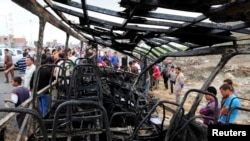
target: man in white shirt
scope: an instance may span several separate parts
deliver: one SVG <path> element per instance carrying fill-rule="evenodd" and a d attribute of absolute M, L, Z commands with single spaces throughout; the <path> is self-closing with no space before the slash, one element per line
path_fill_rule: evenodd
<path fill-rule="evenodd" d="M 138 68 L 138 73 L 142 72 L 141 71 L 141 66 L 139 64 L 136 60 L 133 60 L 134 65 Z"/>
<path fill-rule="evenodd" d="M 26 68 L 24 78 L 23 77 L 24 83 L 24 87 L 30 90 L 30 81 L 34 71 L 36 70 L 36 66 L 34 64 L 34 59 L 31 57 L 27 57 L 26 60 Z"/>
<path fill-rule="evenodd" d="M 180 67 L 176 67 L 175 71 L 176 73 L 175 83 L 174 88 L 174 92 L 176 96 L 176 102 L 177 104 L 181 104 L 183 97 L 184 79 L 185 80 L 184 75 L 181 71 L 181 68 Z"/>

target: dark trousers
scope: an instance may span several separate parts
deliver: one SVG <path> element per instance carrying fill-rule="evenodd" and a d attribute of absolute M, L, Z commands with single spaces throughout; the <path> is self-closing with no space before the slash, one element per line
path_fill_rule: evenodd
<path fill-rule="evenodd" d="M 166 77 L 163 77 L 164 81 L 164 85 L 167 90 L 168 88 L 168 79 L 170 78 Z"/>
<path fill-rule="evenodd" d="M 39 106 L 41 111 L 41 114 L 43 118 L 46 116 L 48 107 L 49 99 L 49 94 L 46 94 L 42 95 L 42 96 L 38 98 L 39 102 Z"/>
<path fill-rule="evenodd" d="M 171 93 L 173 93 L 173 86 L 175 83 L 175 81 L 171 80 L 170 81 L 170 85 Z"/>

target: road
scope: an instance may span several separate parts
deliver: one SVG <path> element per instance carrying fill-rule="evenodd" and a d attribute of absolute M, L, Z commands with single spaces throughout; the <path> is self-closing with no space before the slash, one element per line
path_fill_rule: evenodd
<path fill-rule="evenodd" d="M 11 81 L 10 83 L 4 83 L 5 79 L 4 72 L 2 71 L 0 71 L 0 107 L 5 107 L 4 104 L 3 100 L 5 99 L 3 98 L 10 98 L 11 90 L 12 92 L 13 86 L 11 85 Z M 7 114 L 5 113 L 0 113 L 0 119 L 5 115 Z M 15 76 L 18 76 L 18 70 L 15 70 Z M 14 105 L 9 103 L 9 104 L 12 108 Z M 10 75 L 9 73 L 9 78 L 11 78 Z"/>

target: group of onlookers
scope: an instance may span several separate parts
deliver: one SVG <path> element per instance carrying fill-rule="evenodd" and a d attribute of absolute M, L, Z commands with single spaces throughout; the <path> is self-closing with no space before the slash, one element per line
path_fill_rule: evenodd
<path fill-rule="evenodd" d="M 9 49 L 5 49 L 5 70 L 4 72 L 6 80 L 5 83 L 9 83 L 8 73 L 11 73 L 11 81 L 12 85 L 14 88 L 11 93 L 11 97 L 10 98 L 6 98 L 5 97 L 4 102 L 10 102 L 15 104 L 15 107 L 17 107 L 25 101 L 31 96 L 30 93 L 31 89 L 30 86 L 30 82 L 33 74 L 36 69 L 36 66 L 34 65 L 34 61 L 33 57 L 29 54 L 30 49 L 26 49 L 23 53 L 23 58 L 22 58 L 15 63 L 17 64 L 13 64 L 11 55 L 9 55 L 8 50 Z M 22 113 L 18 115 L 16 119 L 18 124 L 18 127 L 21 128 L 22 123 L 25 117 L 25 113 Z M 16 66 L 19 70 L 19 72 L 20 76 L 14 76 L 14 69 Z M 21 140 L 24 141 L 26 136 L 26 130 L 24 130 L 24 132 L 22 134 Z"/>
<path fill-rule="evenodd" d="M 8 50 L 6 48 L 5 53 L 5 57 L 6 55 L 5 62 L 5 70 L 4 72 L 6 79 L 5 83 L 9 83 L 8 74 L 9 72 L 13 72 L 11 76 L 11 81 L 12 85 L 14 88 L 11 93 L 11 97 L 10 98 L 6 98 L 5 97 L 4 102 L 10 102 L 15 104 L 15 107 L 19 106 L 22 103 L 30 97 L 32 92 L 34 88 L 33 83 L 34 85 L 34 79 L 36 71 L 36 67 L 34 63 L 35 62 L 34 58 L 35 58 L 34 54 L 30 54 L 30 49 L 26 49 L 23 53 L 23 57 L 14 64 L 11 61 L 11 55 L 8 54 Z M 58 73 L 57 69 L 52 69 L 52 68 L 45 65 L 45 64 L 49 64 L 60 63 L 59 59 L 63 59 L 63 58 L 71 60 L 73 63 L 78 58 L 75 56 L 75 52 L 70 49 L 70 48 L 66 50 L 66 51 L 59 47 L 57 49 L 51 52 L 47 47 L 43 51 L 41 59 L 41 65 L 44 65 L 40 68 L 39 73 L 40 74 L 36 77 L 39 77 L 37 85 L 37 91 L 41 90 L 42 89 L 49 84 L 52 80 L 51 78 L 58 78 L 57 77 Z M 38 97 L 38 101 L 40 112 L 42 117 L 45 117 L 47 112 L 50 91 L 46 91 L 45 93 Z M 20 128 L 25 117 L 25 114 L 20 114 L 20 116 L 17 116 L 17 123 Z M 14 72 L 14 68 L 18 68 L 19 72 L 19 76 L 14 77 Z M 25 138 L 26 132 L 24 132 L 21 140 L 25 140 Z M 73 68 L 69 68 L 69 72 L 73 70 Z M 54 76 L 52 77 L 52 75 L 56 75 Z"/>
<path fill-rule="evenodd" d="M 151 90 L 158 89 L 159 85 L 159 81 L 162 76 L 163 80 L 163 81 L 165 89 L 169 89 L 169 82 L 170 84 L 170 94 L 175 94 L 176 98 L 176 103 L 179 104 L 181 103 L 183 95 L 184 83 L 184 75 L 182 72 L 180 67 L 174 65 L 174 63 L 170 59 L 165 62 L 162 70 L 159 68 L 161 68 L 159 65 L 155 64 L 152 69 L 152 77 Z"/>
<path fill-rule="evenodd" d="M 222 124 L 234 124 L 236 121 L 239 111 L 238 109 L 235 109 L 231 111 L 229 110 L 235 107 L 241 107 L 241 103 L 239 98 L 238 98 L 233 86 L 233 81 L 230 79 L 225 79 L 223 82 L 223 83 L 219 88 L 222 98 L 220 102 L 217 103 L 218 107 L 215 106 L 216 104 L 215 98 L 217 94 L 217 91 L 215 87 L 211 86 L 208 87 L 207 90 L 209 92 L 214 95 L 215 96 L 213 96 L 206 94 L 205 97 L 207 101 L 207 102 L 206 106 L 200 109 L 199 113 L 206 116 L 211 118 L 215 116 L 216 114 L 219 118 L 218 123 L 224 125 Z M 203 121 L 203 123 L 208 125 L 213 124 L 214 124 L 213 120 L 212 120 L 208 118 L 204 118 Z M 217 110 L 217 114 L 216 112 Z M 227 122 L 228 119 L 228 123 Z"/>
<path fill-rule="evenodd" d="M 124 70 L 128 70 L 128 57 L 125 55 L 121 57 L 119 57 L 117 52 L 115 51 L 114 50 L 113 55 L 109 52 L 111 51 L 105 51 L 104 54 L 101 54 L 101 52 L 98 53 L 97 60 L 97 66 L 102 66 L 106 67 L 107 66 L 112 67 L 116 70 L 120 70 L 120 69 Z"/>
<path fill-rule="evenodd" d="M 16 107 L 29 98 L 32 90 L 36 67 L 34 64 L 34 56 L 29 53 L 30 49 L 25 50 L 23 53 L 23 57 L 14 64 L 13 63 L 11 55 L 8 53 L 8 49 L 5 49 L 5 61 L 4 65 L 5 69 L 4 73 L 6 79 L 5 83 L 9 83 L 8 73 L 11 73 L 12 86 L 16 87 L 12 91 L 11 98 L 4 99 L 4 102 L 10 102 L 14 103 Z M 155 64 L 149 72 L 151 80 L 151 90 L 159 88 L 159 81 L 162 76 L 164 84 L 165 89 L 169 89 L 169 83 L 170 85 L 170 94 L 175 94 L 176 98 L 176 103 L 181 104 L 183 95 L 184 83 L 184 75 L 182 72 L 180 67 L 176 67 L 172 62 L 172 60 L 167 60 L 162 69 L 159 65 Z M 134 60 L 132 61 L 128 61 L 128 57 L 125 55 L 121 57 L 121 61 L 116 51 L 111 55 L 106 51 L 103 55 L 99 54 L 96 57 L 96 61 L 98 66 L 108 66 L 112 67 L 116 70 L 122 70 L 130 72 L 135 74 L 139 74 L 142 69 L 142 65 L 138 62 Z M 221 85 L 220 90 L 223 98 L 221 103 L 219 103 L 220 107 L 218 107 L 220 112 L 219 115 L 220 115 L 219 122 L 224 125 L 229 112 L 230 107 L 240 107 L 240 100 L 237 98 L 230 79 L 226 79 L 223 85 Z M 77 55 L 75 51 L 69 48 L 67 50 L 63 50 L 63 49 L 59 47 L 51 52 L 48 48 L 44 49 L 41 60 L 41 64 L 52 64 L 57 63 L 59 66 L 63 58 L 71 60 L 71 62 L 76 63 Z M 56 80 L 59 73 L 58 68 L 53 70 L 49 67 L 45 66 L 41 68 L 39 77 L 40 77 L 38 84 L 38 91 L 48 85 L 51 81 L 52 74 Z M 206 106 L 200 110 L 200 114 L 208 116 L 214 116 L 215 108 L 215 100 L 212 96 L 206 95 L 204 96 L 208 102 Z M 45 117 L 47 110 L 49 95 L 49 90 L 45 94 L 39 97 L 39 106 L 41 111 L 42 117 Z M 230 116 L 229 123 L 234 123 L 238 114 L 238 110 L 234 110 Z M 23 113 L 19 115 L 17 121 L 20 128 L 25 116 Z M 86 51 L 86 57 L 92 58 L 95 54 L 93 50 L 89 49 L 91 50 Z M 210 86 L 206 90 L 216 96 L 217 92 L 214 87 Z M 14 77 L 14 71 L 13 71 L 16 66 L 19 71 L 20 76 Z M 212 124 L 211 120 L 207 119 L 203 119 L 205 124 Z M 69 67 L 67 75 L 71 74 L 73 70 L 73 66 Z"/>
<path fill-rule="evenodd" d="M 230 116 L 229 117 L 229 112 L 231 108 L 236 107 L 240 107 L 241 105 L 240 99 L 238 98 L 234 89 L 232 80 L 230 79 L 225 79 L 219 89 L 222 96 L 221 102 L 218 103 L 218 105 L 217 109 L 218 113 L 215 113 L 216 109 L 215 104 L 215 99 L 213 96 L 209 95 L 205 95 L 205 97 L 207 101 L 208 102 L 206 106 L 200 109 L 200 114 L 210 117 L 210 118 L 204 118 L 203 121 L 204 124 L 213 124 L 213 120 L 211 120 L 211 117 L 212 117 L 216 114 L 218 114 L 219 118 L 219 124 L 226 124 L 226 121 L 228 117 L 229 124 L 234 124 L 238 115 L 238 110 L 236 109 L 231 112 Z M 182 101 L 184 94 L 185 78 L 180 67 L 174 65 L 174 63 L 170 59 L 163 63 L 164 64 L 162 70 L 160 66 L 156 64 L 152 67 L 151 78 L 153 80 L 151 84 L 151 90 L 158 89 L 159 85 L 159 81 L 162 76 L 163 80 L 163 81 L 165 89 L 169 89 L 169 83 L 170 85 L 170 94 L 174 94 L 175 95 L 176 103 L 180 105 Z M 211 93 L 215 96 L 216 96 L 217 92 L 216 88 L 212 86 L 210 86 L 205 90 Z"/>

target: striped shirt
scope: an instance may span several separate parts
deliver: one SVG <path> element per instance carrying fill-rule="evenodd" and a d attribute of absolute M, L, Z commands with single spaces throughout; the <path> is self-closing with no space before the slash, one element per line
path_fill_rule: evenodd
<path fill-rule="evenodd" d="M 26 57 L 24 57 L 20 59 L 16 62 L 15 67 L 17 67 L 19 71 L 19 74 L 25 74 L 26 66 Z"/>

